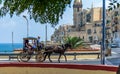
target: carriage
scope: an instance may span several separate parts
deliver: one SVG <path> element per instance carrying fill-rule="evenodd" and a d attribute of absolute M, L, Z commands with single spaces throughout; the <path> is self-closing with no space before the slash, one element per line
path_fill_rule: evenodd
<path fill-rule="evenodd" d="M 18 56 L 18 61 L 27 62 L 33 57 L 31 56 L 35 56 L 36 61 L 38 62 L 42 62 L 43 58 L 44 58 L 43 55 L 43 49 L 38 47 L 38 45 L 41 45 L 43 44 L 41 43 L 38 44 L 37 42 L 37 38 L 33 37 L 26 37 L 28 38 L 23 38 L 23 49 L 21 53 L 20 51 L 20 54 Z M 36 47 L 37 48 L 32 48 L 32 50 L 30 50 L 30 49 L 25 47 L 25 41 L 28 40 L 29 41 L 29 45 L 30 43 L 32 47 L 33 41 L 36 45 L 37 43 Z"/>

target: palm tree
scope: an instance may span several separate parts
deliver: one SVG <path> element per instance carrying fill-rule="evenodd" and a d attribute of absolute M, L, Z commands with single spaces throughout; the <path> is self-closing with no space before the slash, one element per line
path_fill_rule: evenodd
<path fill-rule="evenodd" d="M 76 37 L 66 37 L 68 38 L 64 39 L 64 43 L 70 43 L 73 49 L 81 46 L 84 46 L 84 42 L 83 39 Z"/>

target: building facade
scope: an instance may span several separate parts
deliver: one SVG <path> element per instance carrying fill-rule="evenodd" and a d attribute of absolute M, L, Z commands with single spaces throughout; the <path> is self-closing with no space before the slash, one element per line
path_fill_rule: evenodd
<path fill-rule="evenodd" d="M 75 26 L 67 24 L 62 25 L 64 26 L 59 26 L 58 29 L 55 29 L 54 33 L 51 37 L 51 41 L 61 43 L 63 43 L 64 38 L 68 37 L 69 36 L 71 35 L 68 33 L 76 31 L 75 30 Z"/>
<path fill-rule="evenodd" d="M 106 22 L 106 28 L 107 28 L 106 32 L 107 38 L 110 43 L 114 43 L 118 45 L 119 48 L 120 46 L 120 20 L 119 22 L 120 18 L 120 10 L 119 12 L 120 8 L 117 8 L 111 11 L 107 11 L 106 16 L 107 17 Z"/>
<path fill-rule="evenodd" d="M 67 25 L 69 24 L 61 26 L 57 29 L 56 29 L 54 33 L 51 37 L 51 41 L 52 40 L 56 42 L 62 42 L 63 39 L 68 36 L 74 37 L 78 37 L 83 39 L 86 42 L 94 43 L 98 43 L 102 41 L 102 8 L 100 7 L 93 7 L 93 3 L 91 6 L 91 8 L 87 9 L 83 9 L 82 6 L 83 8 L 82 0 L 74 0 L 73 9 L 73 25 Z M 106 32 L 105 36 L 107 41 L 110 43 L 116 43 L 120 48 L 120 20 L 119 22 L 120 18 L 120 7 L 110 11 L 106 10 L 106 29 L 105 27 Z"/>
<path fill-rule="evenodd" d="M 102 37 L 101 35 L 102 33 L 102 24 L 101 26 L 102 20 L 102 8 L 98 7 L 94 8 L 93 5 L 94 4 L 92 4 L 90 9 L 83 9 L 82 0 L 74 0 L 73 9 L 73 25 L 65 25 L 61 26 L 57 29 L 56 29 L 54 33 L 51 37 L 51 41 L 52 40 L 56 42 L 62 42 L 63 39 L 68 36 L 74 37 L 78 37 L 83 39 L 85 42 L 96 43 L 100 42 Z"/>

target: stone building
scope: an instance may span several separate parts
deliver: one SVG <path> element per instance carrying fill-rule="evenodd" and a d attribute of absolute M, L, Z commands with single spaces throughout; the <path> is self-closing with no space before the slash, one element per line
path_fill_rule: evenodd
<path fill-rule="evenodd" d="M 73 25 L 67 25 L 69 24 L 62 26 L 61 26 L 57 29 L 56 29 L 54 33 L 51 37 L 51 41 L 52 40 L 56 42 L 62 42 L 63 39 L 68 36 L 75 37 L 79 37 L 83 39 L 84 39 L 85 42 L 96 43 L 97 43 L 101 42 L 102 38 L 102 8 L 100 7 L 93 7 L 93 3 L 91 6 L 91 8 L 87 9 L 83 9 L 82 6 L 83 8 L 82 0 L 74 0 L 73 9 Z M 111 11 L 106 10 L 106 35 L 105 33 L 106 40 L 107 40 L 111 43 L 116 43 L 120 48 L 120 20 L 119 22 L 120 18 L 120 8 L 117 8 Z"/>
<path fill-rule="evenodd" d="M 58 29 L 55 30 L 53 35 L 51 37 L 51 41 L 55 42 L 62 43 L 64 38 L 70 36 L 70 34 L 68 33 L 73 32 L 75 31 L 75 27 L 73 25 L 65 24 L 63 26 L 59 26 Z"/>
<path fill-rule="evenodd" d="M 76 30 L 76 34 L 75 32 L 71 32 L 70 35 L 71 36 L 76 36 L 81 38 L 84 39 L 85 42 L 96 43 L 100 42 L 102 37 L 101 35 L 102 31 L 101 32 L 102 28 L 102 8 L 100 7 L 93 7 L 93 4 L 92 4 L 90 9 L 83 9 L 82 6 L 83 6 L 82 4 L 82 0 L 75 0 L 73 6 L 73 16 L 74 20 L 73 18 L 75 28 Z"/>
<path fill-rule="evenodd" d="M 90 9 L 83 9 L 82 0 L 74 0 L 73 9 L 73 25 L 67 25 L 61 26 L 57 29 L 56 29 L 54 33 L 51 37 L 51 41 L 52 40 L 56 42 L 62 42 L 63 38 L 67 37 L 68 36 L 75 37 L 73 36 L 79 37 L 83 39 L 84 39 L 85 42 L 95 43 L 99 43 L 97 42 L 101 41 L 101 37 L 102 37 L 101 35 L 102 31 L 101 33 L 102 28 L 101 28 L 102 12 L 102 8 L 98 7 L 94 8 L 93 5 L 94 4 L 92 4 Z"/>
<path fill-rule="evenodd" d="M 119 48 L 120 46 L 120 20 L 119 22 L 120 18 L 120 10 L 119 12 L 120 8 L 117 8 L 111 11 L 107 11 L 106 16 L 107 17 L 106 20 L 106 28 L 107 26 L 106 35 L 109 42 L 114 43 L 118 45 Z"/>

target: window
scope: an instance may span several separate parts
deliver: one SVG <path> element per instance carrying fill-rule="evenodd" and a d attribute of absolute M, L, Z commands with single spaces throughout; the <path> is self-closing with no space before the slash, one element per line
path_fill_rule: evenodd
<path fill-rule="evenodd" d="M 87 33 L 90 35 L 92 33 L 90 28 L 89 30 L 88 28 Z"/>
<path fill-rule="evenodd" d="M 64 35 L 64 32 L 62 32 L 62 35 Z"/>
<path fill-rule="evenodd" d="M 91 35 L 89 38 L 89 42 L 91 42 L 92 44 L 93 38 Z"/>
<path fill-rule="evenodd" d="M 84 35 L 83 38 L 84 40 Z"/>
<path fill-rule="evenodd" d="M 77 12 L 79 12 L 79 6 L 77 9 Z"/>
<path fill-rule="evenodd" d="M 118 24 L 118 18 L 116 16 L 114 19 L 114 23 L 117 24 Z"/>
<path fill-rule="evenodd" d="M 96 29 L 94 29 L 94 33 L 96 33 Z"/>
<path fill-rule="evenodd" d="M 86 22 L 90 22 L 91 20 L 91 16 L 92 15 L 88 14 L 86 16 Z"/>
<path fill-rule="evenodd" d="M 68 32 L 70 32 L 70 29 L 68 29 Z"/>
<path fill-rule="evenodd" d="M 108 20 L 107 19 L 106 24 L 110 23 L 110 20 Z"/>
<path fill-rule="evenodd" d="M 118 15 L 118 11 L 117 10 L 114 14 L 114 16 L 117 16 Z"/>

